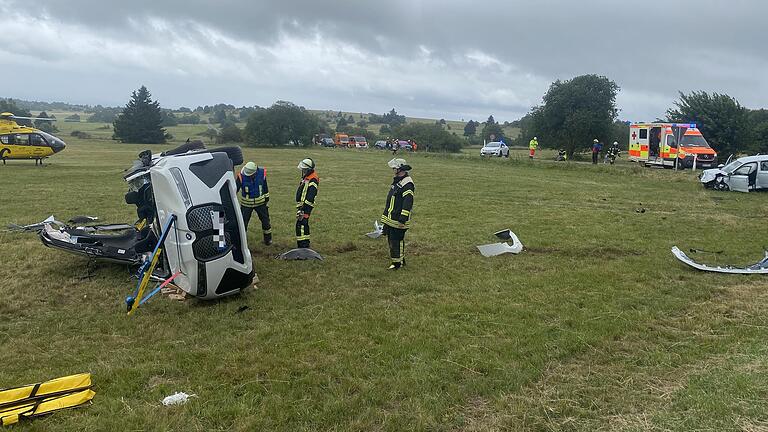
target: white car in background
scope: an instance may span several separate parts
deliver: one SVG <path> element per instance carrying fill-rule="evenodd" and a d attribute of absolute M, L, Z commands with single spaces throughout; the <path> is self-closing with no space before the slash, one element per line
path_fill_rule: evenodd
<path fill-rule="evenodd" d="M 480 157 L 488 156 L 505 157 L 509 157 L 509 147 L 505 143 L 501 142 L 487 142 L 482 148 L 480 152 Z"/>
<path fill-rule="evenodd" d="M 757 155 L 737 159 L 725 165 L 721 165 L 717 168 L 709 169 L 703 171 L 699 178 L 704 187 L 719 190 L 726 191 L 730 190 L 742 192 L 747 192 L 755 190 L 768 190 L 768 155 Z"/>

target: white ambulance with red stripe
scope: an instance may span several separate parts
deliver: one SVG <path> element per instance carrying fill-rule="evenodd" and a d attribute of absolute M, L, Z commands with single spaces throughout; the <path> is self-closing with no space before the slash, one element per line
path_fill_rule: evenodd
<path fill-rule="evenodd" d="M 648 166 L 660 166 L 670 168 L 692 168 L 711 168 L 717 166 L 717 153 L 709 145 L 700 132 L 695 123 L 631 123 L 629 127 L 629 159 Z"/>

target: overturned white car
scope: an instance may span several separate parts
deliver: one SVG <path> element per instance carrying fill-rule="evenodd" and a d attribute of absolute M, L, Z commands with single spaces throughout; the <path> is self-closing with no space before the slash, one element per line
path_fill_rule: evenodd
<path fill-rule="evenodd" d="M 768 155 L 757 155 L 737 159 L 725 165 L 721 165 L 717 168 L 709 169 L 703 171 L 699 178 L 704 187 L 719 190 L 726 191 L 730 190 L 742 192 L 748 192 L 758 190 L 768 190 Z"/>
<path fill-rule="evenodd" d="M 139 222 L 122 231 L 100 231 L 90 232 L 82 228 L 48 223 L 40 235 L 43 243 L 47 246 L 97 259 L 142 266 L 142 271 L 156 279 L 171 281 L 188 294 L 203 299 L 212 299 L 237 293 L 251 284 L 255 275 L 247 243 L 245 228 L 237 199 L 233 166 L 242 163 L 242 153 L 239 147 L 228 147 L 217 149 L 206 149 L 201 142 L 191 142 L 159 155 L 145 150 L 123 177 L 129 185 L 129 191 L 125 196 L 126 203 L 136 205 Z"/>

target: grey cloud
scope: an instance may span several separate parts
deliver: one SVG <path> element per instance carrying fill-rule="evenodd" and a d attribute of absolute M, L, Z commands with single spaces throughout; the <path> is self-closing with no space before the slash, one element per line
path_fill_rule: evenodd
<path fill-rule="evenodd" d="M 319 84 L 306 81 L 305 75 L 287 73 L 278 85 L 249 89 L 259 98 L 280 94 L 292 95 L 296 103 L 322 108 L 333 102 L 340 109 L 371 111 L 382 106 L 404 107 L 441 118 L 451 113 L 491 111 L 517 117 L 538 101 L 551 81 L 586 73 L 600 73 L 616 81 L 628 95 L 620 98 L 624 115 L 648 118 L 661 115 L 679 91 L 704 90 L 729 93 L 749 106 L 758 107 L 768 96 L 765 74 L 768 64 L 764 50 L 768 35 L 762 22 L 768 11 L 768 3 L 756 0 L 676 0 L 659 9 L 657 3 L 645 1 L 586 0 L 494 1 L 480 2 L 435 0 L 372 2 L 290 0 L 253 2 L 245 1 L 73 1 L 37 0 L 35 10 L 51 24 L 83 29 L 106 38 L 163 50 L 167 33 L 159 33 L 144 23 L 151 19 L 163 19 L 177 36 L 177 42 L 225 58 L 232 46 L 210 39 L 208 29 L 231 39 L 259 47 L 277 47 L 285 37 L 309 41 L 319 36 L 326 42 L 359 50 L 372 65 L 379 61 L 384 65 L 401 69 L 396 75 L 370 69 L 368 79 L 347 83 L 352 88 L 320 82 L 320 91 L 337 91 L 339 98 L 312 94 Z M 432 84 L 414 90 L 406 73 L 416 60 L 423 60 L 422 46 L 429 51 Z M 301 62 L 261 49 L 256 57 L 238 64 L 245 68 L 261 65 L 267 70 L 282 62 Z M 154 79 L 170 86 L 155 93 L 166 93 L 170 102 L 188 98 L 180 84 L 159 71 Z M 508 90 L 517 97 L 502 103 L 483 100 L 483 90 L 494 86 Z M 500 65 L 466 65 L 466 53 L 477 51 L 498 60 Z M 478 79 L 466 83 L 477 87 L 439 91 L 440 84 L 458 86 L 464 69 L 474 71 Z M 60 61 L 64 55 L 53 47 L 36 51 L 46 61 Z M 243 88 L 228 89 L 225 84 L 215 84 L 218 94 L 243 98 Z M 0 1 L 0 8 L 30 10 L 28 3 L 15 0 Z M 259 81 L 231 80 L 230 86 L 260 85 Z M 410 98 L 390 88 L 394 86 L 411 89 Z M 326 62 L 335 62 L 345 53 L 328 53 Z M 320 71 L 328 67 L 322 64 L 306 64 Z M 45 98 L 43 85 L 37 98 Z M 180 50 L 179 61 L 187 54 Z M 199 79 L 191 76 L 188 83 Z"/>

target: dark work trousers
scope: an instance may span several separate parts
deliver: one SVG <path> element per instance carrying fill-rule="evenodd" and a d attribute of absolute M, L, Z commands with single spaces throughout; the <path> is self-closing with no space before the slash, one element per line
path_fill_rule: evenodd
<path fill-rule="evenodd" d="M 268 205 L 264 204 L 254 208 L 241 206 L 241 211 L 243 218 L 244 224 L 247 230 L 253 212 L 255 211 L 258 216 L 259 217 L 264 235 L 271 234 L 271 226 L 268 209 Z"/>
<path fill-rule="evenodd" d="M 593 152 L 592 155 L 592 162 L 593 164 L 597 164 L 598 163 L 598 159 L 599 153 L 597 152 Z"/>
<path fill-rule="evenodd" d="M 304 218 L 296 221 L 296 232 L 297 248 L 310 248 L 310 229 L 309 225 L 308 218 Z"/>
<path fill-rule="evenodd" d="M 387 230 L 386 230 L 392 264 L 398 265 L 405 265 L 404 250 L 405 243 L 404 242 L 404 238 L 407 230 L 386 226 Z"/>

